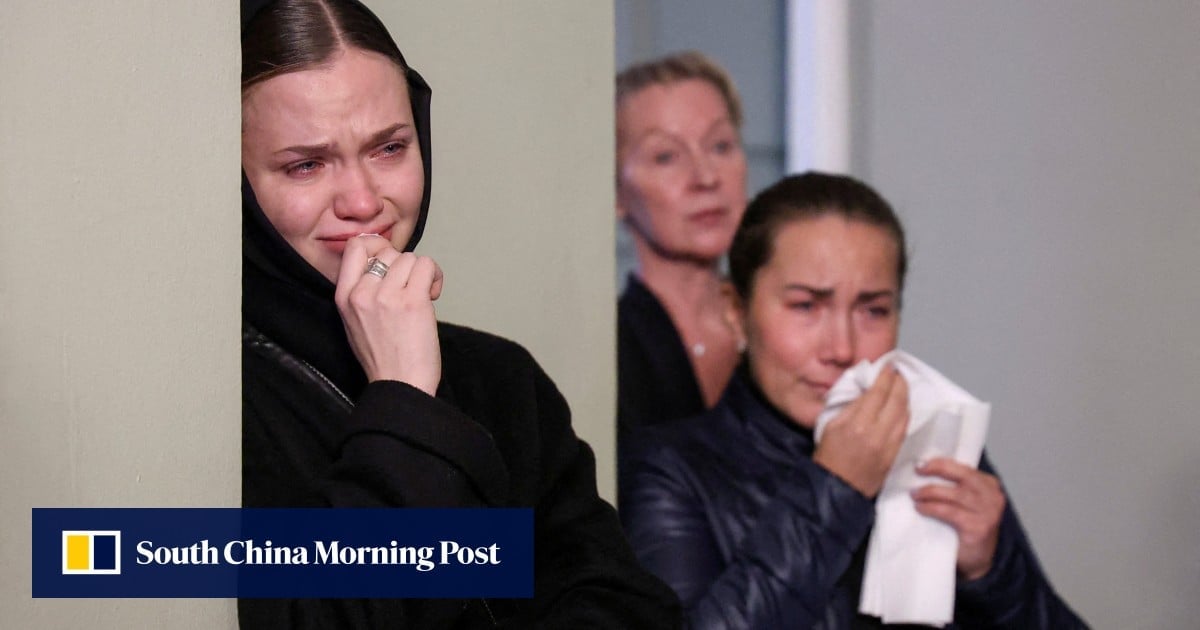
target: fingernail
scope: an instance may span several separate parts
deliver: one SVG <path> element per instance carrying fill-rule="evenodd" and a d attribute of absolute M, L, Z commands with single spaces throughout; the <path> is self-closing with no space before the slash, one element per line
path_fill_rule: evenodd
<path fill-rule="evenodd" d="M 358 236 L 371 236 L 380 237 L 381 235 L 377 233 L 359 233 Z"/>
<path fill-rule="evenodd" d="M 928 460 L 923 459 L 916 461 L 915 468 L 917 469 L 921 469 L 925 467 L 928 463 Z"/>

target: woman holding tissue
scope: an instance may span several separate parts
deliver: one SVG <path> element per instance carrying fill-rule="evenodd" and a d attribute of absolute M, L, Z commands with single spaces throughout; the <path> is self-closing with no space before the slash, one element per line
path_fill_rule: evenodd
<path fill-rule="evenodd" d="M 534 510 L 534 595 L 527 600 L 239 600 L 239 620 L 246 628 L 408 628 L 543 627 L 670 628 L 679 623 L 671 591 L 636 565 L 613 509 L 596 495 L 592 451 L 572 433 L 566 401 L 524 348 L 496 336 L 436 321 L 433 302 L 442 291 L 442 274 L 434 260 L 414 254 L 430 205 L 430 87 L 408 64 L 379 19 L 355 0 L 281 0 L 243 3 L 242 44 L 243 290 L 243 504 L 248 507 L 529 507 Z"/>
<path fill-rule="evenodd" d="M 910 494 L 916 512 L 952 526 L 959 544 L 947 592 L 922 595 L 946 601 L 944 617 L 929 613 L 928 601 L 899 613 L 873 610 L 860 600 L 868 542 L 876 521 L 876 500 L 905 441 L 909 412 L 909 382 L 893 367 L 884 367 L 867 389 L 824 426 L 819 446 L 813 436 L 829 392 L 852 365 L 877 359 L 896 348 L 902 291 L 907 263 L 903 229 L 889 204 L 869 187 L 849 177 L 810 173 L 783 179 L 753 199 L 732 244 L 730 265 L 734 296 L 728 318 L 746 346 L 745 358 L 717 406 L 700 417 L 652 428 L 628 460 L 629 472 L 621 479 L 621 516 L 639 559 L 677 591 L 692 626 L 700 628 L 829 628 L 872 627 L 894 622 L 956 627 L 1073 628 L 1085 626 L 1055 594 L 985 457 L 979 470 L 946 457 L 922 462 L 914 472 L 930 480 Z"/>

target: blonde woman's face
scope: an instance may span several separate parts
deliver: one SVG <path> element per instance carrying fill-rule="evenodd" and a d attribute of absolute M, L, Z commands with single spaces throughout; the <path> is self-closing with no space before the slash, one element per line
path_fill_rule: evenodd
<path fill-rule="evenodd" d="M 726 252 L 746 206 L 746 161 L 738 131 L 718 90 L 706 81 L 695 79 L 664 85 L 652 85 L 624 98 L 617 111 L 617 214 L 630 228 L 635 238 L 663 257 L 714 261 Z"/>

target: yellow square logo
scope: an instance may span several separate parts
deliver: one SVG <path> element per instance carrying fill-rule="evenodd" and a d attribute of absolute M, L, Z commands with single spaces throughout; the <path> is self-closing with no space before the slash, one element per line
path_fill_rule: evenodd
<path fill-rule="evenodd" d="M 62 574 L 67 575 L 73 574 L 86 575 L 109 575 L 120 574 L 120 531 L 110 530 L 103 531 L 85 530 L 62 530 Z"/>

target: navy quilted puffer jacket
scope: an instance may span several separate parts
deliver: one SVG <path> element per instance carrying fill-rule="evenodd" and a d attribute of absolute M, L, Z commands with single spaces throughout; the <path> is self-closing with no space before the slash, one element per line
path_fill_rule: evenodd
<path fill-rule="evenodd" d="M 865 549 L 874 518 L 873 502 L 812 461 L 813 435 L 771 408 L 742 372 L 735 376 L 719 404 L 701 417 L 651 427 L 627 437 L 621 464 L 620 515 L 641 563 L 673 587 L 683 603 L 691 628 L 880 628 L 880 620 L 857 613 Z M 1002 518 L 1000 536 L 992 571 L 981 579 L 957 585 L 954 628 L 1070 629 L 1087 627 L 1055 593 L 1047 579 L 1010 504 Z M 994 474 L 985 456 L 981 468 Z"/>

